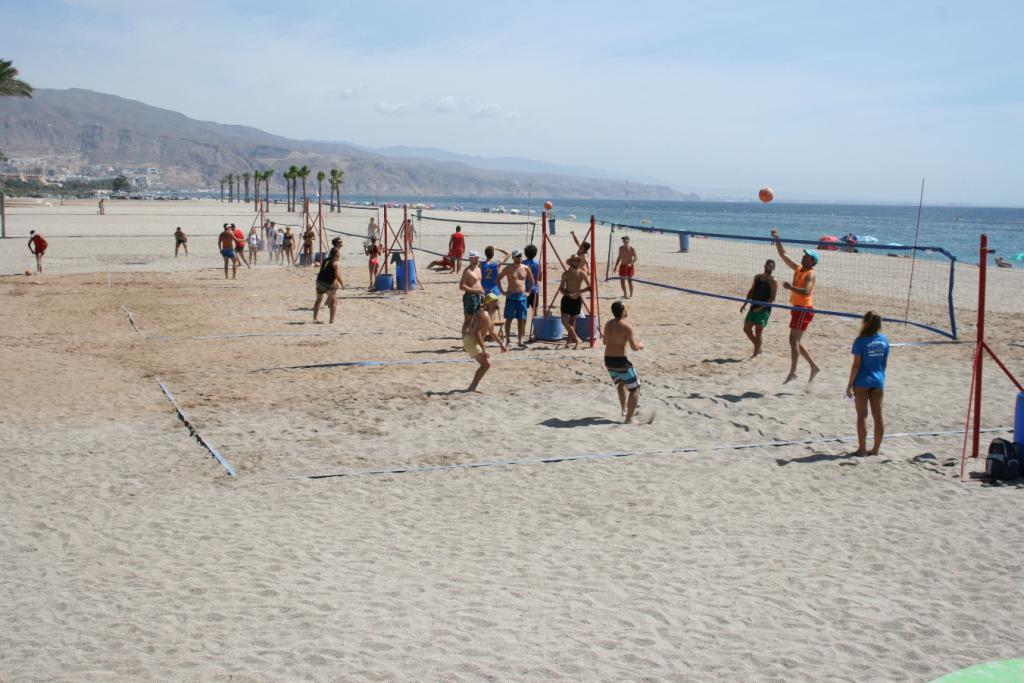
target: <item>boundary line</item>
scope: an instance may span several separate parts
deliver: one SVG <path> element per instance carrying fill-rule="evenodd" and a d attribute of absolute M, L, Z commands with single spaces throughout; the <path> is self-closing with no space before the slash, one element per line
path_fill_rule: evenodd
<path fill-rule="evenodd" d="M 129 321 L 132 326 L 137 334 L 142 337 L 145 337 L 144 333 L 141 330 L 137 325 L 130 310 L 128 309 L 126 305 L 122 304 L 122 308 L 127 315 Z"/>
<path fill-rule="evenodd" d="M 346 367 L 367 367 L 399 365 L 463 364 L 477 362 L 473 358 L 456 358 L 454 359 L 446 359 L 424 360 L 418 359 L 374 360 L 354 361 L 286 366 L 253 370 L 249 372 L 265 372 L 281 370 L 312 369 Z M 524 355 L 506 358 L 497 357 L 493 360 L 508 361 L 561 359 L 578 357 L 572 354 L 558 354 L 556 355 Z"/>
<path fill-rule="evenodd" d="M 198 432 L 188 416 L 185 412 L 178 404 L 167 386 L 158 377 L 154 377 L 156 382 L 165 395 L 175 408 L 178 417 L 188 429 L 191 435 L 224 467 L 230 477 L 237 477 L 237 472 L 233 467 L 220 452 L 201 435 Z"/>
<path fill-rule="evenodd" d="M 363 332 L 350 331 L 346 332 L 282 332 L 260 333 L 239 333 L 186 337 L 164 336 L 156 336 L 146 337 L 150 341 L 212 340 L 259 337 L 324 336 L 330 337 L 350 336 L 348 335 L 366 336 L 392 334 L 391 332 L 381 331 L 369 331 Z"/>
<path fill-rule="evenodd" d="M 551 464 L 587 460 L 596 460 L 634 456 L 667 455 L 707 451 L 744 450 L 748 449 L 852 441 L 857 439 L 856 435 L 745 444 L 719 445 L 708 448 L 692 447 L 682 447 L 629 451 L 617 451 L 548 457 L 490 461 L 413 467 L 402 467 L 323 474 L 289 476 L 287 479 L 304 479 L 317 480 L 321 479 L 409 473 L 423 473 L 453 470 L 515 465 Z M 899 433 L 885 435 L 885 439 L 916 437 L 936 437 L 962 435 L 966 430 L 950 430 L 948 431 L 926 431 Z M 1011 431 L 1010 426 L 1001 428 L 989 428 L 980 430 L 985 433 Z"/>

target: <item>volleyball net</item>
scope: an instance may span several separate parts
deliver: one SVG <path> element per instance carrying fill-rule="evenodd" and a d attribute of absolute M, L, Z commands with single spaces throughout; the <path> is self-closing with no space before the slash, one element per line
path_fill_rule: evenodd
<path fill-rule="evenodd" d="M 537 221 L 485 220 L 466 220 L 417 214 L 414 221 L 413 249 L 442 257 L 447 256 L 450 237 L 455 231 L 456 227 L 460 227 L 465 240 L 467 255 L 470 250 L 480 251 L 481 256 L 488 245 L 509 252 L 513 249 L 522 249 L 539 237 L 537 230 Z"/>
<path fill-rule="evenodd" d="M 782 239 L 788 258 L 799 263 L 804 249 L 816 249 L 820 257 L 814 294 L 814 313 L 860 319 L 868 309 L 878 313 L 888 322 L 903 323 L 956 339 L 957 329 L 953 299 L 956 258 L 943 248 L 859 243 L 854 246 L 839 243 Z M 776 261 L 775 277 L 780 286 L 773 308 L 793 310 L 781 282 L 790 280 L 789 268 L 780 260 L 773 238 L 688 231 L 666 231 L 644 226 L 611 224 L 605 268 L 605 280 L 622 279 L 613 268 L 625 235 L 639 256 L 633 282 L 743 303 L 755 274 L 762 272 L 767 259 Z"/>

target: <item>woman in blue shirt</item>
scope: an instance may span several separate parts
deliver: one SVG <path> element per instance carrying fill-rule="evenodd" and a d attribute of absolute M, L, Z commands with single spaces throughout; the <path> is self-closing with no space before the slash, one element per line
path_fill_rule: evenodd
<path fill-rule="evenodd" d="M 864 315 L 861 331 L 852 347 L 853 360 L 846 395 L 855 399 L 857 422 L 858 450 L 854 455 L 878 455 L 884 432 L 884 422 L 882 414 L 885 374 L 890 346 L 888 339 L 880 333 L 882 320 L 880 315 L 870 311 Z M 874 437 L 873 446 L 870 452 L 866 450 L 867 427 L 866 423 L 869 406 L 874 428 Z"/>

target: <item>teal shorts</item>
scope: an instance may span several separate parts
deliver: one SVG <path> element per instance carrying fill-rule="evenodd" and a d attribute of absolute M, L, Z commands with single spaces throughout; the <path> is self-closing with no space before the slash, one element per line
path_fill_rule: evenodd
<path fill-rule="evenodd" d="M 768 323 L 772 311 L 771 307 L 751 307 L 745 318 L 745 322 L 751 322 L 756 326 L 765 327 Z"/>

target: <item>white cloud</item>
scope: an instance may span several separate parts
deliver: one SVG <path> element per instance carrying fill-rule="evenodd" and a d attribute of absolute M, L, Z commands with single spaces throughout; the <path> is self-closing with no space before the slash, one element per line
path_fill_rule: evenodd
<path fill-rule="evenodd" d="M 490 119 L 508 122 L 520 120 L 520 116 L 516 111 L 507 110 L 499 104 L 483 104 L 476 107 L 472 113 L 472 117 L 478 119 Z"/>
<path fill-rule="evenodd" d="M 386 101 L 379 101 L 376 105 L 377 111 L 386 115 L 399 116 L 404 116 L 413 113 L 416 106 L 409 102 L 390 103 Z"/>
<path fill-rule="evenodd" d="M 456 111 L 459 107 L 459 102 L 454 96 L 431 96 L 427 104 L 427 109 L 434 112 L 441 113 L 446 113 Z"/>

